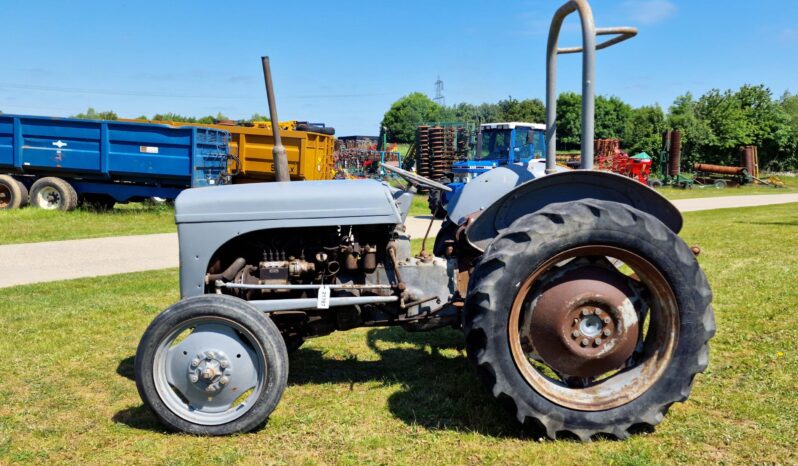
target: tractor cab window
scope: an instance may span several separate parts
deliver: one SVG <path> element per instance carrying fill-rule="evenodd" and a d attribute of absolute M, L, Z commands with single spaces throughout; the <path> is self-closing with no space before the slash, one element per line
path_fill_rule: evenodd
<path fill-rule="evenodd" d="M 515 146 L 515 156 L 516 160 L 526 160 L 540 158 L 544 157 L 544 152 L 545 131 L 534 129 L 526 127 L 516 127 Z"/>
<path fill-rule="evenodd" d="M 488 129 L 482 131 L 482 144 L 480 153 L 477 155 L 476 160 L 507 160 L 511 143 L 511 130 L 500 130 Z"/>

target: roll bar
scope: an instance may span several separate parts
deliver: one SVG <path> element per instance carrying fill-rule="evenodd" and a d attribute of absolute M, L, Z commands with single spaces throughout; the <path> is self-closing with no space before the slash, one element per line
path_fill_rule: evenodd
<path fill-rule="evenodd" d="M 594 18 L 588 0 L 569 0 L 557 10 L 552 20 L 549 32 L 547 50 L 546 103 L 546 174 L 554 173 L 556 162 L 556 109 L 557 103 L 556 86 L 557 54 L 583 53 L 582 62 L 582 111 L 581 122 L 582 129 L 580 169 L 592 169 L 594 156 L 595 112 L 595 52 L 634 37 L 638 33 L 636 28 L 626 27 L 596 28 Z M 579 13 L 582 29 L 583 46 L 579 47 L 557 48 L 562 24 L 565 18 L 575 11 Z M 614 37 L 596 45 L 596 36 L 613 35 Z"/>

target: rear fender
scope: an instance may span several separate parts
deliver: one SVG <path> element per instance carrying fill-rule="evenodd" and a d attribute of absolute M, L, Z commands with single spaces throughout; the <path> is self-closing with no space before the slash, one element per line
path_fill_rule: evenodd
<path fill-rule="evenodd" d="M 558 173 L 538 178 L 517 186 L 478 214 L 468 226 L 466 232 L 469 243 L 483 252 L 494 238 L 521 216 L 537 211 L 550 204 L 588 199 L 595 199 L 622 203 L 652 215 L 662 221 L 668 228 L 677 233 L 681 230 L 683 223 L 682 215 L 675 206 L 654 190 L 628 177 L 606 172 L 578 170 Z"/>

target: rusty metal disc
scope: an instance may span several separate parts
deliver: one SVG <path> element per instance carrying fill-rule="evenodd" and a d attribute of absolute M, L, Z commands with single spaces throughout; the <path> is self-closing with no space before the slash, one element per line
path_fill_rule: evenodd
<path fill-rule="evenodd" d="M 666 279 L 650 262 L 631 251 L 612 246 L 592 245 L 575 248 L 559 253 L 531 272 L 518 289 L 509 315 L 508 334 L 513 359 L 522 376 L 533 389 L 551 401 L 568 408 L 589 411 L 610 409 L 627 403 L 643 394 L 659 378 L 672 357 L 678 338 L 679 319 L 676 298 Z"/>

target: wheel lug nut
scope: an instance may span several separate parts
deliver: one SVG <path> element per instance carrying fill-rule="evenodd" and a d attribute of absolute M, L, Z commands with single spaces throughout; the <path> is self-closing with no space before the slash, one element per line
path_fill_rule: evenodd
<path fill-rule="evenodd" d="M 228 367 L 229 367 L 229 362 L 226 360 L 222 360 L 220 363 L 220 367 L 224 369 Z"/>
<path fill-rule="evenodd" d="M 214 359 L 216 357 L 215 353 L 211 351 L 207 353 L 207 359 Z"/>
<path fill-rule="evenodd" d="M 196 383 L 198 380 L 198 376 L 196 374 L 192 373 L 190 376 L 190 380 L 192 383 Z"/>
<path fill-rule="evenodd" d="M 604 329 L 603 332 L 602 332 L 605 337 L 609 337 L 611 333 L 612 332 L 608 329 Z"/>
<path fill-rule="evenodd" d="M 594 345 L 596 346 L 600 346 L 602 342 L 601 338 L 596 338 L 594 341 Z"/>
<path fill-rule="evenodd" d="M 586 346 L 589 344 L 589 340 L 586 338 L 585 338 L 581 340 L 581 346 L 585 347 Z"/>
<path fill-rule="evenodd" d="M 577 338 L 582 335 L 581 334 L 579 331 L 573 331 L 572 334 L 572 338 L 576 339 Z"/>
<path fill-rule="evenodd" d="M 227 377 L 222 377 L 219 381 L 219 382 L 221 385 L 225 385 L 229 382 L 229 378 Z"/>
<path fill-rule="evenodd" d="M 603 320 L 603 321 L 605 324 L 609 324 L 611 321 L 610 317 L 605 317 Z"/>
<path fill-rule="evenodd" d="M 593 312 L 587 309 L 583 309 L 581 313 L 583 316 L 587 316 L 591 314 Z"/>
<path fill-rule="evenodd" d="M 196 358 L 191 361 L 191 366 L 194 367 L 198 366 L 200 362 L 200 360 Z"/>

